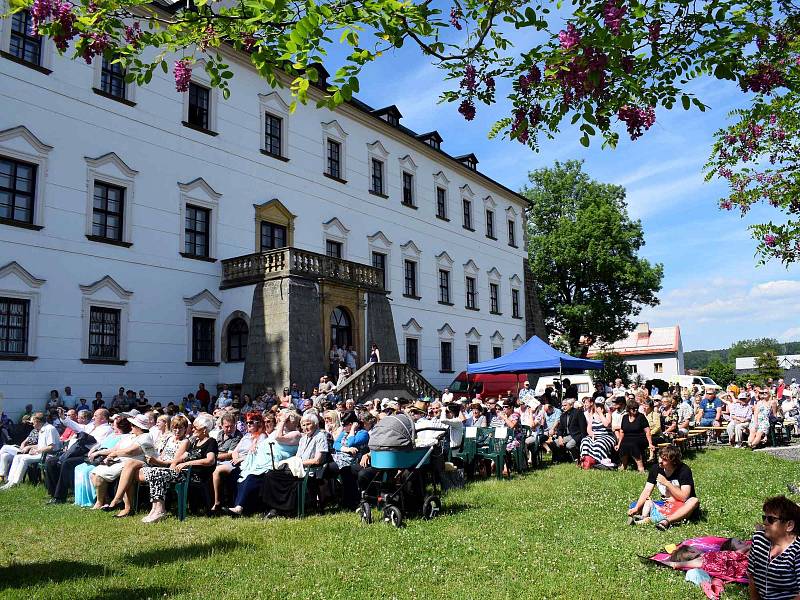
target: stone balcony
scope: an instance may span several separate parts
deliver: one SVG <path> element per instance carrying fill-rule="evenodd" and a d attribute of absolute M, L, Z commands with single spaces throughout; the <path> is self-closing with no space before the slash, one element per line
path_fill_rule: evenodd
<path fill-rule="evenodd" d="M 256 284 L 264 281 L 291 276 L 320 281 L 327 281 L 372 292 L 384 292 L 382 271 L 378 268 L 291 247 L 250 254 L 222 260 L 222 277 L 220 289 L 225 289 Z"/>

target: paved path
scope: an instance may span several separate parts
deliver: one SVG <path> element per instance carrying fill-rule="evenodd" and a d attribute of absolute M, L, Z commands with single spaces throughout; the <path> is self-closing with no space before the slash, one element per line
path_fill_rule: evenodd
<path fill-rule="evenodd" d="M 800 444 L 796 444 L 789 446 L 769 447 L 755 451 L 759 452 L 765 452 L 782 459 L 800 462 Z"/>

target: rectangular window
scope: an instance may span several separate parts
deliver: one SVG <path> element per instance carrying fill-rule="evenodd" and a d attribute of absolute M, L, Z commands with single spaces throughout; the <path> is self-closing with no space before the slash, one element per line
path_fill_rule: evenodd
<path fill-rule="evenodd" d="M 32 224 L 34 220 L 33 208 L 34 208 L 35 189 L 37 166 L 8 158 L 0 157 L 0 218 L 19 222 Z"/>
<path fill-rule="evenodd" d="M 418 340 L 415 338 L 406 338 L 406 363 L 414 369 L 419 370 L 418 345 Z"/>
<path fill-rule="evenodd" d="M 466 287 L 465 285 L 466 293 L 466 308 L 471 309 L 477 309 L 476 286 L 476 280 L 471 277 L 466 277 Z"/>
<path fill-rule="evenodd" d="M 101 88 L 103 92 L 120 99 L 125 99 L 126 94 L 125 75 L 125 71 L 120 63 L 113 63 L 103 57 L 101 69 Z"/>
<path fill-rule="evenodd" d="M 417 296 L 417 263 L 411 260 L 404 260 L 404 270 L 405 296 L 416 298 Z"/>
<path fill-rule="evenodd" d="M 384 290 L 387 290 L 386 269 L 386 261 L 387 255 L 382 253 L 376 252 L 372 252 L 372 266 L 381 271 L 382 284 Z"/>
<path fill-rule="evenodd" d="M 413 189 L 413 175 L 410 173 L 404 171 L 402 175 L 403 183 L 403 204 L 410 206 L 414 206 Z"/>
<path fill-rule="evenodd" d="M 626 365 L 629 374 L 636 374 L 638 371 L 637 365 L 629 364 Z"/>
<path fill-rule="evenodd" d="M 448 341 L 440 341 L 440 372 L 452 372 L 452 343 Z"/>
<path fill-rule="evenodd" d="M 498 358 L 502 356 L 502 348 L 497 346 L 493 346 L 492 350 L 494 359 Z"/>
<path fill-rule="evenodd" d="M 475 363 L 479 362 L 478 344 L 468 344 L 468 363 Z"/>
<path fill-rule="evenodd" d="M 197 127 L 208 130 L 209 126 L 210 102 L 210 90 L 193 82 L 189 83 L 189 91 L 188 122 Z"/>
<path fill-rule="evenodd" d="M 486 236 L 493 239 L 495 238 L 494 231 L 494 212 L 490 210 L 486 210 Z"/>
<path fill-rule="evenodd" d="M 92 235 L 110 240 L 123 241 L 123 210 L 125 189 L 101 182 L 95 181 L 94 188 L 92 226 Z"/>
<path fill-rule="evenodd" d="M 663 373 L 663 363 L 654 363 L 654 372 L 657 373 Z"/>
<path fill-rule="evenodd" d="M 260 235 L 261 251 L 271 250 L 285 247 L 287 244 L 287 228 L 284 226 L 264 221 L 262 221 L 260 228 Z"/>
<path fill-rule="evenodd" d="M 269 113 L 265 113 L 265 144 L 264 148 L 267 153 L 278 157 L 282 156 L 282 119 Z"/>
<path fill-rule="evenodd" d="M 384 180 L 383 173 L 384 163 L 378 159 L 372 158 L 371 161 L 371 191 L 377 194 L 384 194 Z"/>
<path fill-rule="evenodd" d="M 447 205 L 446 192 L 445 188 L 439 187 L 436 188 L 437 208 L 437 217 L 443 219 L 447 219 Z"/>
<path fill-rule="evenodd" d="M 450 272 L 441 268 L 439 271 L 439 302 L 447 304 L 450 304 Z"/>
<path fill-rule="evenodd" d="M 516 318 L 520 318 L 520 305 L 519 290 L 515 289 L 511 289 L 512 307 L 512 317 Z"/>
<path fill-rule="evenodd" d="M 88 358 L 103 360 L 118 360 L 120 355 L 121 310 L 109 308 L 90 306 L 89 337 Z"/>
<path fill-rule="evenodd" d="M 187 204 L 186 206 L 185 225 L 185 253 L 192 256 L 205 257 L 210 257 L 210 219 L 211 213 L 210 209 L 203 208 Z"/>
<path fill-rule="evenodd" d="M 192 362 L 203 363 L 210 363 L 214 362 L 214 336 L 215 320 L 211 318 L 194 317 L 192 325 Z"/>
<path fill-rule="evenodd" d="M 334 178 L 341 179 L 341 144 L 333 140 L 329 139 L 327 141 L 327 174 Z"/>
<path fill-rule="evenodd" d="M 495 314 L 499 314 L 499 285 L 495 283 L 489 283 L 490 301 L 490 312 Z"/>
<path fill-rule="evenodd" d="M 464 228 L 472 230 L 471 200 L 464 199 L 462 200 L 463 210 L 463 226 Z"/>
<path fill-rule="evenodd" d="M 515 220 L 508 220 L 508 245 L 516 247 L 515 228 Z"/>
<path fill-rule="evenodd" d="M 342 257 L 343 244 L 337 241 L 326 239 L 326 255 L 329 257 L 341 259 Z"/>
<path fill-rule="evenodd" d="M 0 297 L 0 355 L 26 355 L 28 351 L 29 305 L 29 300 L 4 297 Z"/>
<path fill-rule="evenodd" d="M 32 20 L 32 16 L 30 10 L 25 10 L 14 14 L 11 21 L 10 43 L 9 52 L 15 57 L 41 67 L 42 41 L 42 37 L 31 34 Z"/>

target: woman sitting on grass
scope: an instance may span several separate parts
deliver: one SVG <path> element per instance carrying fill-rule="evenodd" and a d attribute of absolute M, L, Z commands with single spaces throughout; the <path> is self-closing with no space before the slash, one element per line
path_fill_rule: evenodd
<path fill-rule="evenodd" d="M 638 500 L 630 505 L 628 525 L 654 523 L 658 529 L 662 531 L 692 515 L 699 509 L 699 499 L 697 498 L 691 469 L 682 461 L 681 452 L 675 445 L 660 449 L 658 462 L 651 467 L 647 481 Z M 663 499 L 654 501 L 649 498 L 656 486 Z"/>

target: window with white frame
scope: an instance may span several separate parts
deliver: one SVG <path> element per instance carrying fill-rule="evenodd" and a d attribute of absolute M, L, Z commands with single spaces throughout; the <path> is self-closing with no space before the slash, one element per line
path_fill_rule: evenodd
<path fill-rule="evenodd" d="M 323 174 L 328 177 L 340 183 L 345 183 L 348 176 L 346 140 L 348 134 L 344 131 L 337 121 L 334 120 L 330 122 L 321 124 L 322 131 L 323 151 Z"/>
<path fill-rule="evenodd" d="M 473 231 L 472 222 L 472 201 L 466 198 L 462 198 L 463 225 L 463 228 Z"/>
<path fill-rule="evenodd" d="M 217 229 L 220 194 L 215 191 L 201 177 L 186 184 L 178 183 L 181 194 L 181 202 L 180 255 L 186 258 L 210 261 L 215 261 L 217 254 Z"/>
<path fill-rule="evenodd" d="M 87 191 L 86 236 L 91 241 L 103 242 L 128 247 L 132 245 L 132 217 L 134 197 L 134 182 L 137 172 L 129 167 L 119 156 L 112 152 L 96 158 L 85 158 L 87 165 Z"/>
<path fill-rule="evenodd" d="M 380 141 L 376 139 L 375 143 L 367 144 L 367 163 L 369 171 L 369 193 L 383 198 L 387 198 L 387 169 L 389 153 Z"/>
<path fill-rule="evenodd" d="M 521 290 L 522 286 L 522 282 L 518 275 L 514 274 L 509 280 L 509 282 L 511 293 L 511 300 L 512 318 L 516 318 L 518 319 L 522 318 Z"/>
<path fill-rule="evenodd" d="M 654 372 L 657 373 L 663 373 L 664 371 L 663 363 L 658 362 L 654 362 Z"/>
<path fill-rule="evenodd" d="M 405 361 L 408 365 L 417 370 L 421 370 L 421 363 L 420 348 L 421 344 L 422 328 L 414 318 L 410 318 L 402 327 L 404 333 Z"/>
<path fill-rule="evenodd" d="M 452 273 L 453 265 L 453 260 L 445 250 L 436 256 L 436 260 L 438 293 L 438 303 L 449 306 L 453 305 Z"/>
<path fill-rule="evenodd" d="M 439 277 L 439 303 L 448 305 L 452 305 L 451 298 L 450 271 L 445 269 L 438 269 Z"/>
<path fill-rule="evenodd" d="M 35 278 L 17 262 L 13 261 L 0 268 L 0 360 L 36 360 L 36 329 L 38 318 L 39 294 L 38 290 L 46 280 Z"/>
<path fill-rule="evenodd" d="M 404 291 L 404 297 L 420 300 L 419 271 L 421 252 L 414 242 L 410 240 L 401 246 L 403 261 Z"/>
<path fill-rule="evenodd" d="M 203 366 L 220 364 L 220 349 L 217 340 L 217 325 L 221 303 L 209 290 L 206 289 L 194 296 L 183 298 L 187 308 L 186 328 L 187 332 L 187 366 Z"/>
<path fill-rule="evenodd" d="M 515 248 L 518 247 L 517 242 L 517 234 L 516 229 L 517 213 L 512 205 L 506 208 L 505 214 L 507 225 L 507 235 L 508 245 Z"/>
<path fill-rule="evenodd" d="M 383 196 L 385 195 L 384 172 L 385 166 L 384 162 L 377 158 L 372 158 L 370 165 L 370 174 L 371 180 L 370 191 L 375 194 Z"/>
<path fill-rule="evenodd" d="M 441 171 L 433 175 L 434 182 L 435 202 L 435 213 L 437 218 L 447 221 L 449 221 L 450 208 L 449 207 L 449 186 L 450 182 L 444 173 Z"/>
<path fill-rule="evenodd" d="M 495 235 L 494 218 L 494 211 L 490 209 L 486 209 L 485 213 L 486 225 L 486 237 L 492 239 L 496 239 Z"/>
<path fill-rule="evenodd" d="M 487 274 L 489 289 L 490 313 L 497 315 L 501 315 L 501 275 L 497 269 L 494 266 Z"/>
<path fill-rule="evenodd" d="M 504 339 L 502 335 L 501 335 L 499 331 L 495 331 L 491 337 L 492 353 L 492 358 L 498 358 L 503 355 Z"/>
<path fill-rule="evenodd" d="M 39 140 L 30 130 L 23 126 L 19 126 L 0 131 L 0 225 L 10 225 L 30 229 L 41 229 L 44 225 L 44 203 L 47 168 L 47 157 L 52 148 Z"/>
<path fill-rule="evenodd" d="M 283 161 L 289 160 L 289 152 L 288 139 L 290 133 L 289 129 L 290 107 L 283 99 L 278 92 L 271 92 L 270 94 L 258 94 L 261 119 L 261 153 L 272 158 L 276 158 Z"/>
<path fill-rule="evenodd" d="M 367 237 L 372 266 L 381 271 L 383 287 L 384 290 L 389 291 L 391 287 L 391 251 L 392 243 L 382 231 L 378 231 Z"/>
<path fill-rule="evenodd" d="M 183 93 L 183 125 L 194 130 L 213 136 L 217 136 L 217 117 L 219 102 L 219 89 L 211 85 L 210 78 L 205 70 L 205 61 L 200 59 L 193 69 L 188 91 Z"/>
<path fill-rule="evenodd" d="M 448 323 L 445 323 L 438 331 L 440 358 L 440 373 L 453 373 L 453 349 L 454 331 Z"/>
<path fill-rule="evenodd" d="M 520 309 L 520 293 L 518 289 L 511 289 L 512 311 L 512 318 L 521 318 Z"/>
<path fill-rule="evenodd" d="M 416 180 L 417 165 L 409 154 L 399 160 L 399 164 L 401 175 L 401 203 L 405 206 L 415 208 L 417 203 Z"/>
<path fill-rule="evenodd" d="M 129 315 L 129 303 L 133 292 L 126 290 L 109 275 L 91 284 L 80 286 L 83 296 L 83 343 L 82 362 L 96 364 L 108 363 L 113 364 L 124 364 L 127 360 L 127 334 Z"/>
<path fill-rule="evenodd" d="M 470 260 L 464 265 L 465 285 L 465 308 L 472 310 L 479 310 L 479 297 L 477 285 L 477 277 L 480 271 L 474 261 Z"/>
<path fill-rule="evenodd" d="M 126 82 L 126 70 L 121 63 L 116 61 L 116 57 L 106 58 L 105 56 L 93 62 L 93 91 L 97 94 L 109 99 L 131 106 L 135 106 L 136 86 L 134 82 Z"/>
<path fill-rule="evenodd" d="M 468 331 L 466 333 L 466 339 L 468 363 L 474 363 L 479 362 L 479 352 L 481 336 L 475 327 L 473 327 Z"/>
<path fill-rule="evenodd" d="M 350 230 L 336 217 L 322 224 L 323 235 L 322 244 L 326 255 L 347 260 L 348 254 L 348 246 L 347 242 Z"/>
<path fill-rule="evenodd" d="M 39 36 L 32 33 L 33 16 L 31 9 L 26 9 L 9 16 L 0 23 L 0 47 L 3 57 L 36 70 L 45 74 L 49 74 L 52 67 L 52 55 L 54 51 L 54 45 L 51 39 L 45 36 Z M 0 11 L 4 10 L 4 3 L 0 3 Z"/>
<path fill-rule="evenodd" d="M 469 343 L 467 347 L 468 349 L 468 363 L 475 363 L 479 362 L 479 345 L 476 343 Z"/>

